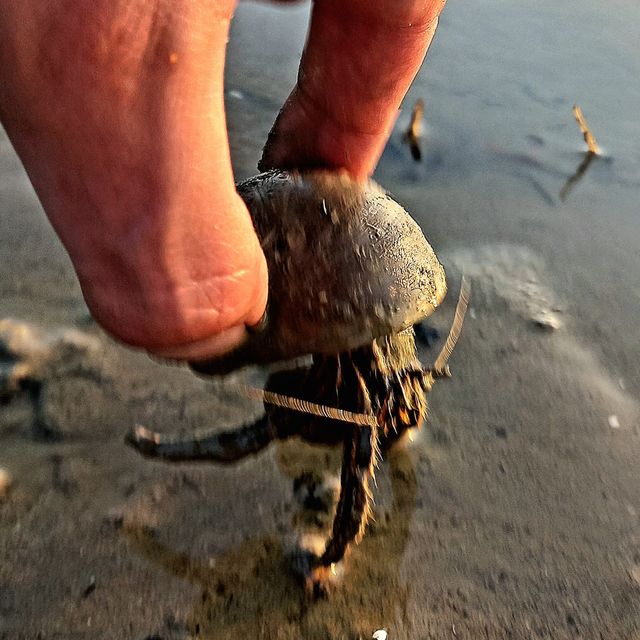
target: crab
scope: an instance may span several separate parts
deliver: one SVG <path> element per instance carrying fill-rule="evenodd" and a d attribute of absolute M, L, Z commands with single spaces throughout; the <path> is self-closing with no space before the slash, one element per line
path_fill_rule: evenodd
<path fill-rule="evenodd" d="M 202 375 L 223 374 L 246 365 L 276 362 L 311 354 L 311 363 L 271 373 L 261 395 L 266 411 L 259 419 L 235 430 L 182 440 L 170 439 L 139 425 L 127 435 L 127 442 L 142 455 L 171 462 L 196 461 L 232 463 L 261 451 L 274 441 L 297 437 L 311 443 L 343 446 L 340 494 L 329 540 L 321 553 L 301 552 L 297 564 L 309 589 L 322 592 L 331 579 L 331 567 L 343 559 L 351 544 L 361 541 L 372 512 L 372 484 L 378 462 L 407 432 L 422 425 L 427 413 L 426 396 L 437 379 L 450 376 L 447 360 L 459 335 L 468 293 L 465 286 L 458 303 L 454 324 L 444 348 L 432 367 L 424 368 L 417 357 L 413 325 L 432 313 L 446 294 L 445 272 L 417 224 L 404 209 L 373 182 L 363 185 L 343 176 L 323 172 L 289 173 L 276 171 L 262 174 L 238 185 L 238 191 L 247 204 L 267 258 L 270 276 L 269 307 L 264 320 L 246 343 L 224 358 L 190 364 L 193 370 Z"/>

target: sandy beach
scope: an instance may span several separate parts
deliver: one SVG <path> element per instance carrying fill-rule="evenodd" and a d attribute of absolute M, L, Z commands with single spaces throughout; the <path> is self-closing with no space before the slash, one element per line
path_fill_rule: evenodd
<path fill-rule="evenodd" d="M 336 473 L 337 453 L 291 441 L 229 468 L 203 465 L 168 466 L 140 458 L 124 445 L 124 433 L 137 422 L 166 433 L 231 428 L 259 416 L 261 404 L 238 397 L 225 388 L 237 380 L 261 385 L 266 372 L 254 369 L 209 382 L 115 344 L 91 321 L 67 256 L 49 225 L 5 134 L 0 132 L 0 321 L 9 317 L 36 329 L 49 349 L 66 330 L 78 331 L 92 346 L 42 363 L 42 413 L 58 440 L 34 438 L 32 401 L 20 393 L 0 410 L 0 592 L 0 640 L 159 639 L 357 640 L 385 628 L 390 640 L 501 639 L 640 639 L 640 156 L 638 6 L 622 0 L 606 11 L 596 2 L 459 2 L 450 0 L 427 62 L 410 91 L 375 177 L 417 219 L 447 270 L 451 294 L 427 325 L 445 337 L 452 317 L 462 272 L 471 279 L 474 291 L 463 334 L 451 362 L 453 380 L 439 382 L 430 396 L 430 416 L 419 437 L 384 461 L 377 474 L 375 521 L 346 564 L 339 588 L 327 600 L 309 601 L 292 574 L 287 553 L 303 519 L 292 485 L 302 472 Z M 277 8 L 243 2 L 234 18 L 227 71 L 227 109 L 236 178 L 252 176 L 270 125 L 294 81 L 309 7 Z M 570 110 L 578 102 L 605 152 L 562 191 L 583 160 L 586 147 Z M 415 163 L 402 139 L 414 100 L 425 99 L 423 161 Z M 421 361 L 430 363 L 441 344 L 421 347 Z"/>

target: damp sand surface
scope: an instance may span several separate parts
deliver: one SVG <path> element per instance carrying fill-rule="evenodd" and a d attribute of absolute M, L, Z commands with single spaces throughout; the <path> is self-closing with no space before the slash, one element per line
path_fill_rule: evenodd
<path fill-rule="evenodd" d="M 260 385 L 265 373 L 254 369 L 220 383 L 201 381 L 182 369 L 163 365 L 112 343 L 90 322 L 68 260 L 51 230 L 5 137 L 0 139 L 0 318 L 15 318 L 52 337 L 72 327 L 100 346 L 78 354 L 82 365 L 66 368 L 54 357 L 39 363 L 46 381 L 42 414 L 63 438 L 51 443 L 34 439 L 32 401 L 23 395 L 0 408 L 0 639 L 163 638 L 355 640 L 386 628 L 390 640 L 576 638 L 640 638 L 640 250 L 639 55 L 635 30 L 640 14 L 636 4 L 619 0 L 607 12 L 596 2 L 449 2 L 427 64 L 416 81 L 375 176 L 416 216 L 448 271 L 451 295 L 423 333 L 444 336 L 451 318 L 461 272 L 473 281 L 473 297 L 461 340 L 452 360 L 453 380 L 439 383 L 431 395 L 429 422 L 419 438 L 384 462 L 377 473 L 376 518 L 362 544 L 351 553 L 338 590 L 327 601 L 307 602 L 291 573 L 287 555 L 293 534 L 310 524 L 293 492 L 293 480 L 305 472 L 336 473 L 337 453 L 295 442 L 281 444 L 234 467 L 166 466 L 139 458 L 122 444 L 125 431 L 137 422 L 165 432 L 229 428 L 256 418 L 261 407 L 224 389 L 236 379 Z M 239 8 L 230 42 L 227 95 L 232 153 L 238 179 L 252 175 L 269 126 L 292 85 L 309 7 L 275 9 L 247 2 Z M 414 99 L 426 101 L 422 162 L 416 164 L 401 139 Z M 586 151 L 571 112 L 578 102 L 604 151 L 570 187 Z M 438 343 L 420 353 L 425 363 L 434 357 Z"/>

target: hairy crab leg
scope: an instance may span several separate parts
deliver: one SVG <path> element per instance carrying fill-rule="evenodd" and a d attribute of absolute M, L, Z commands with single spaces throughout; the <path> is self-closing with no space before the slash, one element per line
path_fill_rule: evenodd
<path fill-rule="evenodd" d="M 258 453 L 278 437 L 276 430 L 267 416 L 264 415 L 253 423 L 234 430 L 181 440 L 163 439 L 162 435 L 139 425 L 126 435 L 126 442 L 144 456 L 152 458 L 158 458 L 172 462 L 195 461 L 210 461 L 222 463 L 232 463 L 252 454 Z"/>
<path fill-rule="evenodd" d="M 341 479 L 341 492 L 333 525 L 332 536 L 317 564 L 326 567 L 342 560 L 350 543 L 354 542 L 358 543 L 362 537 L 371 514 L 372 495 L 369 485 L 374 475 L 374 469 L 377 452 L 377 427 L 355 427 L 351 438 L 345 443 Z"/>
<path fill-rule="evenodd" d="M 323 568 L 342 560 L 351 542 L 359 543 L 363 536 L 372 511 L 373 496 L 369 484 L 374 478 L 375 467 L 380 457 L 378 427 L 374 425 L 364 426 L 354 424 L 351 438 L 345 440 L 341 475 L 341 491 L 332 530 L 332 534 L 318 563 Z M 360 404 L 367 413 L 371 413 L 371 401 L 365 380 L 352 362 L 360 390 Z"/>

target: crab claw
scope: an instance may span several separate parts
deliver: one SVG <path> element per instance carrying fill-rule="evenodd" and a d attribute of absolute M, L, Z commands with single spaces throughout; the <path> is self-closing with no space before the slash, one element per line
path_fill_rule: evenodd
<path fill-rule="evenodd" d="M 222 374 L 246 365 L 282 361 L 312 353 L 332 354 L 353 349 L 384 335 L 398 332 L 429 316 L 444 298 L 446 290 L 445 272 L 418 225 L 404 209 L 372 181 L 364 184 L 354 181 L 346 175 L 320 171 L 302 173 L 269 171 L 239 184 L 237 189 L 249 209 L 266 257 L 269 271 L 269 296 L 267 313 L 264 320 L 235 351 L 217 359 L 190 363 L 197 373 Z"/>

